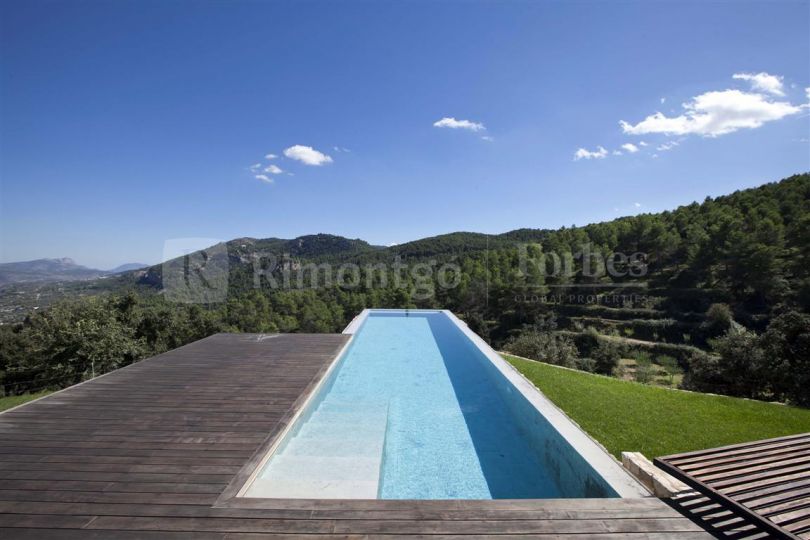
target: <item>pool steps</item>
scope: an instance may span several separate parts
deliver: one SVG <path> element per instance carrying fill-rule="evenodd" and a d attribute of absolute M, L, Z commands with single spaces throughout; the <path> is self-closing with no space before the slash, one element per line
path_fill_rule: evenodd
<path fill-rule="evenodd" d="M 340 499 L 349 498 L 377 499 L 381 472 L 388 412 L 385 405 L 330 400 L 328 396 L 318 406 L 296 434 L 274 454 L 261 474 L 254 482 L 246 495 L 250 497 Z"/>

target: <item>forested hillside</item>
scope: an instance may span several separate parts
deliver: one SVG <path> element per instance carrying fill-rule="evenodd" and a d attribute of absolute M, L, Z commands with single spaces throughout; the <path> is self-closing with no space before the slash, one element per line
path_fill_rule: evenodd
<path fill-rule="evenodd" d="M 292 240 L 243 238 L 229 242 L 216 252 L 228 271 L 226 296 L 212 303 L 181 303 L 165 289 L 161 265 L 63 289 L 59 295 L 90 294 L 86 298 L 65 300 L 0 329 L 0 382 L 7 394 L 63 386 L 219 331 L 254 332 L 338 332 L 364 307 L 446 308 L 453 310 L 496 347 L 566 365 L 642 380 L 650 366 L 670 372 L 669 382 L 693 389 L 805 404 L 810 402 L 810 174 L 802 175 L 662 213 L 621 218 L 609 222 L 552 230 L 523 229 L 499 235 L 455 233 L 384 248 L 329 235 L 315 235 Z M 572 272 L 555 271 L 569 260 Z"/>

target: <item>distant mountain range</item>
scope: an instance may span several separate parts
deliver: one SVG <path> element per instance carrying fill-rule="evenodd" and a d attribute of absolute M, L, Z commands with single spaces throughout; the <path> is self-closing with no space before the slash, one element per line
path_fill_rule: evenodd
<path fill-rule="evenodd" d="M 146 267 L 148 265 L 137 263 L 128 263 L 109 270 L 92 269 L 78 264 L 71 258 L 56 258 L 52 259 L 40 259 L 29 261 L 6 263 L 0 263 L 0 286 L 15 283 L 28 283 L 37 282 L 41 283 L 52 282 L 89 280 Z"/>
<path fill-rule="evenodd" d="M 217 268 L 228 268 L 228 295 L 235 298 L 256 288 L 257 268 L 264 274 L 297 270 L 310 263 L 338 265 L 345 263 L 371 268 L 383 265 L 457 262 L 470 277 L 464 302 L 455 299 L 464 310 L 489 290 L 490 282 L 480 283 L 490 267 L 497 286 L 504 286 L 512 277 L 522 243 L 541 244 L 543 252 L 574 256 L 586 244 L 595 246 L 601 253 L 647 253 L 653 263 L 644 282 L 633 286 L 650 290 L 638 304 L 645 310 L 660 305 L 661 312 L 703 313 L 711 303 L 731 303 L 739 319 L 760 330 L 775 298 L 790 305 L 810 306 L 810 277 L 806 260 L 810 251 L 806 232 L 810 217 L 805 209 L 810 199 L 810 174 L 801 174 L 777 182 L 684 206 L 669 212 L 618 218 L 612 221 L 559 229 L 519 229 L 499 234 L 455 232 L 384 247 L 362 241 L 329 234 L 312 234 L 291 239 L 241 237 L 187 255 L 194 261 L 206 261 Z M 132 291 L 144 294 L 164 294 L 163 270 L 187 263 L 179 258 L 154 265 L 124 265 L 108 271 L 84 267 L 67 258 L 0 264 L 0 324 L 19 320 L 34 309 L 42 309 L 63 298 Z M 571 316 L 582 317 L 581 326 L 598 324 L 587 318 L 593 314 L 578 305 L 566 312 Z M 667 338 L 679 344 L 692 335 L 688 328 L 672 325 L 672 334 Z M 598 282 L 613 292 L 620 290 L 605 276 Z M 753 208 L 768 208 L 768 219 L 753 216 Z M 617 326 L 617 314 L 600 324 Z M 637 338 L 643 329 L 627 327 Z M 553 282 L 554 287 L 563 289 L 570 284 Z M 634 319 L 644 315 L 644 311 L 627 315 Z M 684 315 L 685 326 L 696 322 Z M 637 306 L 622 304 L 621 309 L 633 309 Z M 663 331 L 651 323 L 650 328 L 659 333 Z"/>
<path fill-rule="evenodd" d="M 142 263 L 127 263 L 116 267 L 106 272 L 108 274 L 115 274 L 134 270 L 138 270 L 150 266 Z"/>

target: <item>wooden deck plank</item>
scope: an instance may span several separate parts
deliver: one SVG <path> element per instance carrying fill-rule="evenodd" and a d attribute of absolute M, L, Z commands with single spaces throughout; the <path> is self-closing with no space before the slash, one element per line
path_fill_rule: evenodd
<path fill-rule="evenodd" d="M 118 540 L 288 540 L 291 536 L 284 534 L 279 535 L 264 533 L 223 533 L 132 531 L 83 530 L 79 531 L 66 529 L 56 530 L 34 529 L 0 529 L 0 537 L 18 538 L 24 540 L 108 540 L 112 538 Z M 508 534 L 500 535 L 413 535 L 407 538 L 426 540 L 488 540 L 495 538 L 502 540 L 525 540 L 531 538 L 544 539 L 591 540 L 702 540 L 706 538 L 704 533 L 618 533 L 599 534 L 543 535 L 539 534 L 523 535 Z M 327 538 L 337 540 L 369 540 L 369 535 L 350 534 L 344 535 L 332 534 Z M 293 537 L 297 540 L 324 540 L 324 535 L 301 534 Z M 403 535 L 373 535 L 376 540 L 401 540 Z M 3 536 L 12 532 L 15 536 Z"/>
<path fill-rule="evenodd" d="M 810 433 L 804 433 L 795 435 L 746 443 L 742 443 L 709 449 L 667 456 L 667 459 L 672 461 L 672 463 L 681 466 L 703 459 L 714 459 L 731 456 L 751 454 L 773 449 L 805 445 L 810 439 Z"/>
<path fill-rule="evenodd" d="M 678 519 L 680 515 L 664 505 L 641 512 L 633 509 L 581 510 L 574 503 L 573 508 L 545 509 L 541 503 L 536 509 L 515 511 L 507 510 L 494 510 L 470 512 L 466 510 L 446 511 L 427 511 L 411 509 L 363 510 L 358 511 L 342 509 L 334 510 L 278 509 L 212 508 L 204 505 L 184 504 L 155 504 L 147 500 L 140 503 L 123 503 L 101 502 L 97 499 L 89 502 L 42 501 L 42 504 L 32 505 L 25 501 L 0 501 L 0 512 L 9 514 L 22 513 L 52 515 L 68 515 L 92 513 L 96 515 L 142 517 L 201 517 L 250 519 L 255 518 L 310 519 L 342 521 L 351 520 L 401 521 L 406 520 L 475 521 L 580 520 L 600 520 L 623 519 L 629 520 Z"/>
<path fill-rule="evenodd" d="M 0 537 L 30 539 L 161 539 L 244 540 L 274 538 L 403 538 L 577 538 L 615 539 L 620 538 L 707 538 L 706 532 L 658 499 L 497 500 L 493 501 L 288 500 L 241 499 L 230 505 L 225 494 L 244 479 L 244 472 L 295 412 L 349 338 L 344 335 L 283 335 L 259 341 L 256 336 L 220 334 L 144 361 L 0 415 Z"/>

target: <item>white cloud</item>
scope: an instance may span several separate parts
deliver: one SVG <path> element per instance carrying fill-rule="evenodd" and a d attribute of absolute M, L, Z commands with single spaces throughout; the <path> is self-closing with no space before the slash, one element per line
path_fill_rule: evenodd
<path fill-rule="evenodd" d="M 250 166 L 249 169 L 252 172 L 257 172 L 261 169 L 262 165 L 261 163 L 257 163 Z"/>
<path fill-rule="evenodd" d="M 658 151 L 668 151 L 679 145 L 679 141 L 670 141 L 660 144 L 657 148 Z"/>
<path fill-rule="evenodd" d="M 607 156 L 608 152 L 604 147 L 598 145 L 597 150 L 593 151 L 589 151 L 583 148 L 579 148 L 574 155 L 574 162 L 582 159 L 602 159 Z"/>
<path fill-rule="evenodd" d="M 284 150 L 284 155 L 291 159 L 299 161 L 307 165 L 314 166 L 319 166 L 333 162 L 333 159 L 329 156 L 309 146 L 299 145 L 294 145 Z"/>
<path fill-rule="evenodd" d="M 494 140 L 493 136 L 485 135 L 480 137 L 482 138 L 481 139 L 488 142 L 493 142 Z"/>
<path fill-rule="evenodd" d="M 661 97 L 660 99 L 660 103 L 663 104 L 666 102 L 666 98 L 665 97 Z"/>
<path fill-rule="evenodd" d="M 620 147 L 630 153 L 635 153 L 639 151 L 639 148 L 635 145 L 631 143 L 625 143 Z"/>
<path fill-rule="evenodd" d="M 476 132 L 486 130 L 485 126 L 481 123 L 468 120 L 458 120 L 452 117 L 445 117 L 433 123 L 434 127 L 442 128 L 463 129 Z"/>
<path fill-rule="evenodd" d="M 270 177 L 266 175 L 262 174 L 257 174 L 259 175 L 255 175 L 255 178 L 265 183 L 272 184 L 274 180 Z"/>
<path fill-rule="evenodd" d="M 615 150 L 611 153 L 616 156 L 620 156 L 624 154 L 622 152 L 618 150 Z"/>
<path fill-rule="evenodd" d="M 749 81 L 753 90 L 767 93 L 779 96 L 784 96 L 783 83 L 783 77 L 768 74 L 764 72 L 754 74 L 752 73 L 737 73 L 733 75 L 733 79 Z"/>
<path fill-rule="evenodd" d="M 806 87 L 808 88 L 805 88 L 806 97 L 809 103 L 810 101 L 810 87 Z"/>
<path fill-rule="evenodd" d="M 269 153 L 264 157 L 268 160 L 272 160 L 278 158 L 278 155 L 271 153 Z"/>
<path fill-rule="evenodd" d="M 272 174 L 279 174 L 283 173 L 283 170 L 274 164 L 271 164 L 264 168 L 264 172 Z"/>
<path fill-rule="evenodd" d="M 647 145 L 649 144 L 644 141 L 640 141 L 639 144 L 640 146 L 644 147 L 649 146 Z"/>
<path fill-rule="evenodd" d="M 673 135 L 697 134 L 706 137 L 715 137 L 746 128 L 757 128 L 768 122 L 778 120 L 801 111 L 802 107 L 783 101 L 771 101 L 763 95 L 735 90 L 723 90 L 706 92 L 683 104 L 685 112 L 679 116 L 668 117 L 659 111 L 634 125 L 622 120 L 620 124 L 626 134 L 636 135 L 658 133 Z"/>
<path fill-rule="evenodd" d="M 641 208 L 642 206 L 642 204 L 637 202 L 635 202 L 634 205 L 635 208 Z"/>

